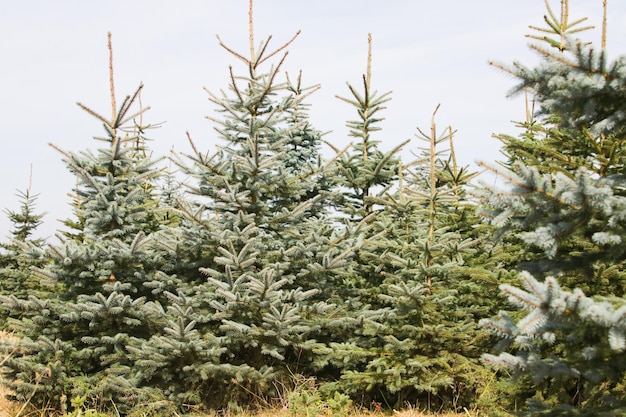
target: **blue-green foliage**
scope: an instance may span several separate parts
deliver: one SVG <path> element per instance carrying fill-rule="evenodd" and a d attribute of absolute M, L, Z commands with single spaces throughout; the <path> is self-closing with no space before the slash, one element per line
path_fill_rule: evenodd
<path fill-rule="evenodd" d="M 78 414 L 84 409 L 114 409 L 123 414 L 138 406 L 150 413 L 182 414 L 209 408 L 223 409 L 291 397 L 297 407 L 298 395 L 284 396 L 283 388 L 307 380 L 306 405 L 359 403 L 401 407 L 408 403 L 458 411 L 479 405 L 496 413 L 501 392 L 513 401 L 532 399 L 533 412 L 574 413 L 615 413 L 623 409 L 626 336 L 624 249 L 626 211 L 624 165 L 624 59 L 608 62 L 605 54 L 571 38 L 572 25 L 560 25 L 551 11 L 548 22 L 558 39 L 545 39 L 555 50 L 536 48 L 545 59 L 534 69 L 518 64 L 506 69 L 521 80 L 516 91 L 533 91 L 540 111 L 529 116 L 519 137 L 500 135 L 508 160 L 495 170 L 509 183 L 502 190 L 491 187 L 472 189 L 473 173 L 457 165 L 452 128 L 437 134 L 434 114 L 429 135 L 418 130 L 418 159 L 405 164 L 399 156 L 408 141 L 386 150 L 376 137 L 390 94 L 373 91 L 369 63 L 361 91 L 349 84 L 350 98 L 340 98 L 357 110 L 357 120 L 347 122 L 352 143 L 331 148 L 336 154 L 325 159 L 321 132 L 309 120 L 307 99 L 318 87 L 303 87 L 302 77 L 283 77 L 288 42 L 270 53 L 269 38 L 245 57 L 220 42 L 242 64 L 241 70 L 231 68 L 228 90 L 208 95 L 218 114 L 210 117 L 219 141 L 208 151 L 190 139 L 191 153 L 172 158 L 182 175 L 170 172 L 163 179 L 159 161 L 149 158 L 143 135 L 146 127 L 134 123 L 144 111 L 131 112 L 142 87 L 125 99 L 110 120 L 81 105 L 105 126 L 100 148 L 77 153 L 61 151 L 68 170 L 76 176 L 72 216 L 58 243 L 25 242 L 41 218 L 32 214 L 32 196 L 25 194 L 22 213 L 9 213 L 16 228 L 0 270 L 6 292 L 0 296 L 7 324 L 20 341 L 2 341 L 6 382 L 17 400 Z M 503 389 L 484 363 L 519 377 L 517 388 Z M 492 318 L 506 300 L 494 296 L 499 288 L 519 311 Z M 510 283 L 511 270 L 520 265 L 523 288 Z M 479 212 L 489 224 L 478 224 L 476 195 L 481 198 Z M 493 353 L 479 356 L 500 339 Z M 501 242 L 488 241 L 487 235 L 499 235 Z"/>
<path fill-rule="evenodd" d="M 159 174 L 154 162 L 145 156 L 142 138 L 138 132 L 146 127 L 135 126 L 126 131 L 126 123 L 138 114 L 129 112 L 142 87 L 134 95 L 126 98 L 113 120 L 109 121 L 81 105 L 85 109 L 103 122 L 107 136 L 101 139 L 106 145 L 95 152 L 87 151 L 80 153 L 62 152 L 68 168 L 76 177 L 74 212 L 77 220 L 70 223 L 79 228 L 66 234 L 60 243 L 49 245 L 46 249 L 47 264 L 33 269 L 37 276 L 58 285 L 58 293 L 42 299 L 32 295 L 25 299 L 9 296 L 2 296 L 3 307 L 12 315 L 19 313 L 19 317 L 8 324 L 23 341 L 5 363 L 10 381 L 9 386 L 15 391 L 16 399 L 66 410 L 72 398 L 86 396 L 93 400 L 93 406 L 99 407 L 110 401 L 118 402 L 124 395 L 110 378 L 132 364 L 126 350 L 132 338 L 148 338 L 154 331 L 155 323 L 143 308 L 145 302 L 157 298 L 145 284 L 165 266 L 155 243 L 155 234 L 160 228 L 160 216 L 155 181 Z"/>
<path fill-rule="evenodd" d="M 512 304 L 524 311 L 520 320 L 502 312 L 499 318 L 483 321 L 484 326 L 502 339 L 494 354 L 485 355 L 484 360 L 497 368 L 512 372 L 520 383 L 519 398 L 530 398 L 530 413 L 606 415 L 622 415 L 624 408 L 623 308 L 625 254 L 623 243 L 626 221 L 626 205 L 623 144 L 624 133 L 624 57 L 608 63 L 605 50 L 597 51 L 590 45 L 563 33 L 557 50 L 535 46 L 542 56 L 542 62 L 532 70 L 517 63 L 508 70 L 521 81 L 516 91 L 527 91 L 534 95 L 540 110 L 521 125 L 525 130 L 521 137 L 500 136 L 509 157 L 503 168 L 493 168 L 507 183 L 506 189 L 483 187 L 481 214 L 504 234 L 523 241 L 529 249 L 519 267 L 525 290 L 507 284 L 501 288 Z"/>
<path fill-rule="evenodd" d="M 476 318 L 490 311 L 477 306 L 473 293 L 484 293 L 496 287 L 494 279 L 481 267 L 473 267 L 469 259 L 479 256 L 478 241 L 472 234 L 473 206 L 465 188 L 472 175 L 463 168 L 457 168 L 450 129 L 438 136 L 433 120 L 432 135 L 426 136 L 420 131 L 419 139 L 426 144 L 416 162 L 403 167 L 397 159 L 387 158 L 385 172 L 399 172 L 394 189 L 387 189 L 380 183 L 381 194 L 368 196 L 367 200 L 374 209 L 363 247 L 357 252 L 359 277 L 362 288 L 356 299 L 363 303 L 359 310 L 368 312 L 352 337 L 345 342 L 333 344 L 333 359 L 344 361 L 341 378 L 338 383 L 328 385 L 365 398 L 400 407 L 406 402 L 416 403 L 429 402 L 434 407 L 445 407 L 459 410 L 476 400 L 477 387 L 485 385 L 488 374 L 480 364 L 480 332 Z M 480 277 L 485 283 L 475 281 Z"/>
<path fill-rule="evenodd" d="M 22 298 L 28 295 L 39 295 L 54 290 L 41 284 L 33 275 L 31 268 L 37 266 L 41 266 L 46 262 L 42 255 L 42 249 L 45 245 L 45 239 L 32 236 L 43 221 L 44 213 L 36 213 L 35 206 L 37 195 L 32 194 L 30 188 L 17 194 L 21 204 L 19 211 L 5 210 L 12 225 L 10 242 L 0 244 L 1 251 L 0 256 L 0 295 L 11 295 Z"/>
<path fill-rule="evenodd" d="M 329 300 L 340 282 L 338 278 L 350 262 L 353 249 L 358 247 L 358 233 L 339 227 L 328 214 L 328 204 L 334 198 L 331 189 L 333 181 L 331 164 L 323 164 L 320 157 L 321 134 L 310 125 L 304 99 L 317 88 L 303 88 L 300 75 L 294 84 L 288 77 L 284 82 L 278 79 L 286 56 L 280 57 L 272 68 L 262 65 L 271 54 L 262 43 L 259 52 L 244 60 L 246 76 L 235 76 L 232 67 L 229 94 L 209 95 L 220 117 L 212 117 L 220 142 L 215 153 L 202 151 L 192 142 L 192 154 L 177 160 L 178 165 L 189 177 L 190 199 L 178 201 L 181 221 L 163 243 L 174 250 L 178 260 L 175 273 L 182 281 L 175 291 L 166 292 L 167 303 L 146 306 L 166 325 L 131 352 L 137 359 L 133 375 L 128 377 L 129 384 L 158 387 L 167 398 L 181 408 L 192 405 L 222 407 L 268 396 L 301 369 L 310 371 L 317 342 L 313 333 L 320 331 L 319 316 L 335 308 Z M 157 279 L 147 285 L 160 290 L 161 282 Z M 180 365 L 184 371 L 173 370 Z"/>

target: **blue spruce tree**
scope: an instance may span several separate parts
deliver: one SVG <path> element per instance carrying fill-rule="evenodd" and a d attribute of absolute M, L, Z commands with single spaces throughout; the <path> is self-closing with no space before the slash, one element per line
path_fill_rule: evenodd
<path fill-rule="evenodd" d="M 535 69 L 517 63 L 512 67 L 501 67 L 521 80 L 515 91 L 529 91 L 539 106 L 537 114 L 530 114 L 522 126 L 526 131 L 517 138 L 502 136 L 509 159 L 502 168 L 492 168 L 508 182 L 507 190 L 484 188 L 482 214 L 503 232 L 524 243 L 527 248 L 526 258 L 520 266 L 522 287 L 507 284 L 502 286 L 502 291 L 514 305 L 523 310 L 518 314 L 501 313 L 499 318 L 484 320 L 484 326 L 502 339 L 495 352 L 484 357 L 486 362 L 514 374 L 518 382 L 517 399 L 530 398 L 529 415 L 623 415 L 625 409 L 624 396 L 624 249 L 624 154 L 622 145 L 624 134 L 624 71 L 626 59 L 621 57 L 612 62 L 608 60 L 604 33 L 600 51 L 573 36 L 581 30 L 581 20 L 569 24 L 567 1 L 563 1 L 560 16 L 549 10 L 546 20 L 548 26 L 538 38 L 545 42 L 534 47 L 543 59 Z"/>
<path fill-rule="evenodd" d="M 333 306 L 328 301 L 349 261 L 358 238 L 354 228 L 337 227 L 327 208 L 333 198 L 333 160 L 324 162 L 319 153 L 322 142 L 320 132 L 313 128 L 308 119 L 306 98 L 318 88 L 303 88 L 301 75 L 294 79 L 281 75 L 291 40 L 273 51 L 268 46 L 272 37 L 255 46 L 252 28 L 252 10 L 250 6 L 250 57 L 239 54 L 219 40 L 221 46 L 244 65 L 241 76 L 231 66 L 229 91 L 216 94 L 209 91 L 209 99 L 216 107 L 219 117 L 210 117 L 221 142 L 215 153 L 201 151 L 191 138 L 192 154 L 175 160 L 187 177 L 189 193 L 178 200 L 181 223 L 167 243 L 181 257 L 175 272 L 182 282 L 176 290 L 164 292 L 169 301 L 165 305 L 147 304 L 165 325 L 158 334 L 131 351 L 136 359 L 135 379 L 157 387 L 179 408 L 188 406 L 222 408 L 276 395 L 276 388 L 288 382 L 294 373 L 312 374 L 315 368 L 318 323 Z M 149 285 L 159 286 L 158 279 Z"/>
<path fill-rule="evenodd" d="M 3 251 L 0 255 L 0 294 L 8 296 L 13 295 L 19 298 L 25 298 L 28 294 L 41 295 L 53 290 L 35 277 L 31 268 L 37 266 L 41 267 L 45 261 L 41 255 L 46 242 L 44 238 L 35 238 L 33 235 L 42 223 L 45 213 L 36 213 L 35 204 L 38 196 L 32 193 L 30 185 L 25 191 L 18 191 L 17 195 L 21 202 L 19 211 L 5 210 L 12 225 L 10 240 L 6 243 L 0 244 Z"/>
<path fill-rule="evenodd" d="M 116 106 L 110 53 L 112 113 L 109 119 L 79 103 L 80 107 L 102 122 L 106 136 L 96 139 L 105 144 L 94 153 L 89 150 L 79 153 L 60 151 L 68 168 L 76 177 L 73 206 L 75 219 L 65 223 L 75 228 L 59 237 L 61 243 L 48 245 L 45 255 L 46 264 L 34 269 L 37 276 L 55 283 L 61 288 L 58 294 L 44 298 L 3 296 L 2 304 L 10 313 L 18 311 L 21 317 L 10 324 L 20 339 L 19 349 L 5 362 L 10 387 L 18 401 L 29 401 L 36 406 L 65 411 L 74 403 L 91 408 L 124 408 L 134 400 L 116 381 L 116 375 L 122 373 L 132 364 L 127 348 L 132 337 L 149 339 L 158 323 L 142 308 L 146 301 L 158 298 L 146 284 L 166 265 L 155 243 L 163 218 L 155 185 L 160 171 L 147 155 L 143 131 L 149 127 L 139 123 L 145 110 L 130 111 L 138 100 L 142 86 Z"/>

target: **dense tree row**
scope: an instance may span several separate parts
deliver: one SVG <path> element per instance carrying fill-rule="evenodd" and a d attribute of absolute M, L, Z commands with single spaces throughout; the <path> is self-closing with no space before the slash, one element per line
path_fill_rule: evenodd
<path fill-rule="evenodd" d="M 406 142 L 386 152 L 378 139 L 384 106 L 391 96 L 374 91 L 369 62 L 359 87 L 349 84 L 349 97 L 341 99 L 356 110 L 356 120 L 347 122 L 353 142 L 327 158 L 322 134 L 309 121 L 307 99 L 318 87 L 305 87 L 302 78 L 281 73 L 290 41 L 271 52 L 268 39 L 245 56 L 222 44 L 242 65 L 231 69 L 228 90 L 208 94 L 218 113 L 211 118 L 221 144 L 208 151 L 189 139 L 191 152 L 173 158 L 180 174 L 166 172 L 160 159 L 153 160 L 147 146 L 144 109 L 136 108 L 142 85 L 117 107 L 111 85 L 114 111 L 110 119 L 79 105 L 102 122 L 106 133 L 97 149 L 75 153 L 59 149 L 68 170 L 76 176 L 72 216 L 54 244 L 31 238 L 41 221 L 30 188 L 21 195 L 21 210 L 8 213 L 14 229 L 0 256 L 0 288 L 4 327 L 17 335 L 17 341 L 3 340 L 5 378 L 16 399 L 63 413 L 81 405 L 124 413 L 139 406 L 165 415 L 207 408 L 225 408 L 274 398 L 299 378 L 315 378 L 318 390 L 328 398 L 348 398 L 366 406 L 377 402 L 393 408 L 412 403 L 438 410 L 488 409 L 495 415 L 524 409 L 531 413 L 618 413 L 624 409 L 626 330 L 623 271 L 626 212 L 623 139 L 626 124 L 624 107 L 625 59 L 608 62 L 605 53 L 573 37 L 579 26 L 568 24 L 566 0 L 559 15 L 549 12 L 538 49 L 543 59 L 536 68 L 502 67 L 520 79 L 518 90 L 531 93 L 540 111 L 530 112 L 519 136 L 500 136 L 507 159 L 493 169 L 508 182 L 500 189 L 472 183 L 477 175 L 457 164 L 453 128 L 438 130 L 434 114 L 428 132 L 417 129 L 416 145 Z M 402 160 L 399 150 L 413 145 L 414 161 Z"/>

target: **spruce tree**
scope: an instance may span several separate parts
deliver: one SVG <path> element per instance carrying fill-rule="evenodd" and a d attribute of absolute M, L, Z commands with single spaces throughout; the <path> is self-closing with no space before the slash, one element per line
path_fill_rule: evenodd
<path fill-rule="evenodd" d="M 380 287 L 383 278 L 377 266 L 382 250 L 380 243 L 384 232 L 374 226 L 382 208 L 375 200 L 395 184 L 400 164 L 398 154 L 404 143 L 387 152 L 381 150 L 381 141 L 375 138 L 376 133 L 381 130 L 379 123 L 384 120 L 381 114 L 390 98 L 390 92 L 380 94 L 372 88 L 372 37 L 368 35 L 367 68 L 361 79 L 362 89 L 347 83 L 350 97 L 336 96 L 342 101 L 350 105 L 358 116 L 356 120 L 350 120 L 346 123 L 352 140 L 343 150 L 338 146 L 332 146 L 337 155 L 335 178 L 336 190 L 332 202 L 335 209 L 331 214 L 334 223 L 350 235 L 358 238 L 359 245 L 352 248 L 354 255 L 333 279 L 333 285 L 328 285 L 328 281 L 324 281 L 324 295 L 338 308 L 321 320 L 314 337 L 321 345 L 316 351 L 316 376 L 324 393 L 330 396 L 337 392 L 351 395 L 354 399 L 368 403 L 361 388 L 348 388 L 342 379 L 345 374 L 366 366 L 368 359 L 367 350 L 376 344 L 374 336 L 378 325 L 386 316 L 386 307 L 379 300 Z"/>
<path fill-rule="evenodd" d="M 158 334 L 132 351 L 137 359 L 135 380 L 160 387 L 168 399 L 181 407 L 191 404 L 196 406 L 225 407 L 269 396 L 294 373 L 312 374 L 316 341 L 311 336 L 318 327 L 317 321 L 331 306 L 326 302 L 355 246 L 356 234 L 336 226 L 327 213 L 326 203 L 332 198 L 332 161 L 323 162 L 320 155 L 321 135 L 309 122 L 305 98 L 317 89 L 302 87 L 302 77 L 280 79 L 291 40 L 272 51 L 268 47 L 272 37 L 256 46 L 252 26 L 252 7 L 250 3 L 250 57 L 239 54 L 217 38 L 224 49 L 244 64 L 241 76 L 231 66 L 228 92 L 208 93 L 220 116 L 210 118 L 221 142 L 215 153 L 201 151 L 194 141 L 190 141 L 193 152 L 185 158 L 177 158 L 178 165 L 188 177 L 189 195 L 179 200 L 180 226 L 168 245 L 174 247 L 181 259 L 176 271 L 182 282 L 176 292 L 166 292 L 169 302 L 166 308 L 149 305 L 168 325 Z M 182 369 L 172 370 L 182 363 Z"/>
<path fill-rule="evenodd" d="M 346 125 L 350 130 L 349 135 L 355 139 L 347 152 L 334 151 L 342 155 L 339 161 L 339 184 L 346 188 L 342 194 L 342 201 L 341 210 L 352 219 L 361 219 L 375 211 L 373 199 L 382 195 L 394 182 L 397 177 L 399 159 L 397 154 L 408 141 L 403 142 L 390 151 L 385 152 L 380 149 L 381 141 L 372 138 L 373 133 L 382 130 L 377 124 L 385 120 L 380 113 L 387 108 L 383 105 L 390 100 L 391 92 L 380 94 L 371 86 L 372 40 L 370 33 L 368 40 L 367 71 L 362 77 L 363 93 L 349 83 L 347 85 L 352 96 L 348 98 L 339 96 L 336 97 L 357 109 L 358 116 L 357 120 L 348 121 Z"/>
<path fill-rule="evenodd" d="M 591 45 L 573 37 L 580 22 L 568 23 L 568 3 L 563 0 L 560 16 L 549 10 L 546 21 L 550 27 L 542 31 L 557 37 L 541 36 L 547 46 L 532 46 L 541 54 L 542 60 L 536 68 L 528 68 L 518 63 L 506 69 L 521 81 L 516 90 L 529 90 L 539 106 L 538 114 L 530 115 L 519 138 L 503 137 L 510 158 L 503 169 L 493 168 L 510 184 L 507 190 L 484 189 L 483 212 L 488 221 L 527 244 L 529 256 L 521 266 L 523 287 L 503 285 L 502 290 L 513 304 L 523 309 L 519 322 L 512 314 L 502 313 L 498 319 L 484 320 L 484 326 L 502 338 L 494 355 L 484 356 L 488 363 L 517 375 L 523 391 L 518 391 L 519 398 L 532 397 L 531 413 L 561 415 L 622 415 L 624 411 L 623 323 L 622 318 L 624 299 L 623 273 L 624 165 L 623 145 L 624 125 L 624 56 L 610 63 L 606 55 L 604 35 L 600 52 Z"/>
<path fill-rule="evenodd" d="M 68 168 L 77 178 L 74 194 L 74 220 L 66 223 L 79 228 L 62 236 L 59 244 L 50 244 L 46 251 L 47 264 L 35 270 L 37 276 L 57 283 L 61 287 L 60 294 L 49 298 L 2 296 L 3 307 L 11 312 L 18 311 L 23 317 L 11 324 L 21 340 L 18 350 L 6 361 L 8 384 L 18 400 L 63 411 L 75 400 L 94 407 L 123 409 L 126 393 L 120 391 L 113 377 L 132 364 L 126 349 L 132 337 L 148 339 L 157 323 L 141 307 L 147 300 L 156 299 L 151 290 L 145 285 L 160 268 L 162 260 L 154 241 L 163 219 L 155 189 L 159 170 L 147 155 L 143 133 L 149 127 L 139 123 L 146 108 L 132 112 L 141 91 L 142 85 L 117 108 L 113 80 L 112 51 L 109 33 L 112 114 L 110 119 L 79 103 L 80 107 L 102 122 L 106 135 L 95 139 L 105 144 L 94 153 L 90 150 L 77 153 L 60 151 Z"/>
<path fill-rule="evenodd" d="M 474 174 L 457 165 L 452 140 L 453 130 L 447 129 L 439 136 L 433 117 L 430 134 L 419 131 L 418 139 L 427 145 L 417 161 L 399 168 L 399 178 L 394 188 L 371 200 L 381 209 L 371 227 L 371 233 L 378 233 L 375 247 L 364 246 L 359 253 L 363 261 L 362 270 L 368 267 L 381 279 L 375 297 L 370 298 L 384 315 L 366 324 L 363 341 L 350 349 L 343 349 L 344 360 L 355 367 L 346 367 L 340 383 L 345 391 L 401 408 L 406 402 L 427 404 L 436 409 L 461 409 L 475 403 L 479 391 L 485 388 L 490 373 L 480 363 L 479 358 L 484 339 L 477 320 L 488 315 L 489 309 L 478 306 L 476 295 L 495 291 L 494 277 L 485 270 L 486 265 L 477 265 L 479 238 L 473 228 L 474 208 L 466 188 Z"/>
<path fill-rule="evenodd" d="M 486 385 L 488 372 L 479 364 L 479 343 L 474 344 L 472 349 L 459 350 L 460 341 L 481 339 L 476 320 L 488 315 L 488 309 L 478 307 L 473 293 L 487 291 L 470 278 L 470 273 L 488 279 L 488 289 L 493 293 L 495 278 L 479 266 L 470 271 L 469 260 L 478 256 L 475 248 L 478 234 L 473 227 L 473 206 L 466 189 L 473 174 L 458 166 L 451 143 L 449 152 L 441 148 L 452 137 L 448 129 L 442 136 L 420 134 L 419 138 L 427 143 L 425 152 L 417 162 L 408 166 L 401 163 L 398 153 L 409 141 L 404 142 L 387 152 L 383 152 L 373 134 L 380 130 L 381 114 L 390 93 L 379 95 L 371 88 L 371 40 L 370 36 L 367 71 L 363 78 L 363 94 L 348 83 L 353 98 L 339 98 L 357 108 L 359 120 L 348 122 L 351 136 L 356 139 L 339 161 L 338 179 L 342 190 L 339 209 L 349 224 L 359 224 L 364 243 L 355 251 L 354 265 L 335 295 L 345 307 L 337 319 L 328 321 L 322 330 L 329 338 L 319 337 L 328 343 L 320 359 L 325 365 L 323 390 L 339 390 L 366 404 L 374 400 L 397 408 L 407 401 L 429 401 L 432 406 L 453 408 L 472 403 L 476 398 L 476 389 L 468 387 L 475 382 Z M 333 368 L 337 370 L 336 379 L 331 378 Z"/>
<path fill-rule="evenodd" d="M 0 244 L 3 251 L 0 255 L 0 295 L 14 295 L 20 298 L 24 298 L 29 294 L 40 295 L 41 291 L 48 292 L 51 288 L 46 288 L 33 275 L 31 270 L 32 266 L 42 266 L 41 252 L 46 243 L 44 238 L 35 238 L 33 235 L 42 223 L 45 213 L 37 213 L 35 206 L 38 195 L 32 193 L 30 185 L 25 191 L 18 191 L 17 195 L 20 201 L 20 207 L 19 211 L 5 210 L 12 225 L 10 232 L 11 236 L 8 242 Z"/>

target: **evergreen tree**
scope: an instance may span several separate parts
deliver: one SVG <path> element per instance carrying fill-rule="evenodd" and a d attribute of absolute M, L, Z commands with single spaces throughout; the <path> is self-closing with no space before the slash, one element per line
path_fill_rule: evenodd
<path fill-rule="evenodd" d="M 520 136 L 497 135 L 504 144 L 504 152 L 509 158 L 504 165 L 509 168 L 522 164 L 535 170 L 540 174 L 548 173 L 562 175 L 574 180 L 578 171 L 582 169 L 604 178 L 621 172 L 620 160 L 622 152 L 619 139 L 623 134 L 618 120 L 621 109 L 612 114 L 611 104 L 618 105 L 621 95 L 617 80 L 619 68 L 623 65 L 620 58 L 613 64 L 608 64 L 604 49 L 599 53 L 591 46 L 572 36 L 590 28 L 581 26 L 585 19 L 569 22 L 567 1 L 561 4 L 561 15 L 555 15 L 548 4 L 547 29 L 531 27 L 539 31 L 542 36 L 528 35 L 534 38 L 544 40 L 548 48 L 538 45 L 531 46 L 544 57 L 544 65 L 531 70 L 516 62 L 512 68 L 499 67 L 514 74 L 521 82 L 512 92 L 531 91 L 540 106 L 538 113 L 533 115 L 534 107 L 527 109 L 527 120 L 519 125 L 525 130 Z M 589 238 L 580 238 L 579 222 L 586 223 L 584 218 L 570 218 L 565 213 L 559 221 L 561 230 L 553 230 L 531 243 L 534 248 L 528 251 L 521 266 L 539 277 L 551 274 L 564 274 L 562 279 L 570 288 L 579 287 L 589 294 L 623 294 L 623 289 L 618 291 L 620 277 L 605 275 L 594 259 L 596 250 L 588 244 Z M 561 234 L 557 256 L 553 238 L 548 235 Z M 550 222 L 548 210 L 540 215 Z M 523 240 L 532 239 L 529 235 L 519 235 Z M 545 256 L 545 250 L 553 252 L 555 256 Z M 502 226 L 504 218 L 495 220 Z"/>
<path fill-rule="evenodd" d="M 325 301 L 336 286 L 335 276 L 344 269 L 355 243 L 356 233 L 336 228 L 325 207 L 332 196 L 332 162 L 323 162 L 319 154 L 321 135 L 309 122 L 304 99 L 318 88 L 303 88 L 300 75 L 295 82 L 278 80 L 287 55 L 284 51 L 294 39 L 271 52 L 268 48 L 270 37 L 257 48 L 254 43 L 250 8 L 250 57 L 246 58 L 220 41 L 220 45 L 244 64 L 246 75 L 237 75 L 231 66 L 229 90 L 218 95 L 208 92 L 222 118 L 212 118 L 222 144 L 214 154 L 203 152 L 191 141 L 193 152 L 187 160 L 177 159 L 179 166 L 195 182 L 188 185 L 192 195 L 180 201 L 181 222 L 170 244 L 181 258 L 176 273 L 182 280 L 177 292 L 168 292 L 169 303 L 165 308 L 148 304 L 167 324 L 160 333 L 132 351 L 137 359 L 135 379 L 161 388 L 168 399 L 181 407 L 186 404 L 222 407 L 268 396 L 294 372 L 311 373 L 315 341 L 311 336 L 319 326 L 315 323 L 330 307 Z M 275 56 L 277 63 L 268 68 L 266 63 Z M 172 371 L 181 363 L 184 370 Z"/>
<path fill-rule="evenodd" d="M 624 155 L 622 149 L 624 130 L 623 106 L 625 57 L 609 63 L 604 47 L 599 51 L 571 35 L 580 30 L 568 22 L 568 3 L 563 0 L 560 17 L 550 10 L 546 18 L 549 28 L 544 30 L 557 38 L 545 37 L 548 47 L 534 46 L 541 54 L 542 62 L 532 70 L 518 63 L 506 69 L 522 81 L 516 90 L 530 90 L 534 95 L 540 109 L 537 115 L 531 115 L 523 126 L 527 130 L 519 138 L 503 137 L 510 158 L 505 169 L 494 168 L 509 184 L 509 189 L 503 191 L 488 188 L 484 190 L 483 214 L 495 225 L 524 242 L 529 248 L 530 256 L 520 267 L 526 270 L 521 276 L 525 289 L 505 284 L 502 289 L 513 304 L 525 310 L 519 322 L 504 312 L 498 319 L 484 320 L 484 325 L 502 338 L 495 355 L 484 356 L 487 362 L 518 375 L 522 391 L 518 392 L 519 398 L 532 397 L 534 413 L 569 415 L 623 415 L 624 379 L 621 310 L 623 304 L 624 236 Z"/>
<path fill-rule="evenodd" d="M 353 106 L 358 112 L 358 120 L 348 121 L 347 126 L 350 130 L 350 136 L 355 138 L 356 142 L 352 143 L 348 152 L 341 152 L 335 149 L 342 156 L 339 162 L 340 170 L 339 174 L 340 184 L 346 189 L 342 194 L 342 200 L 341 210 L 353 219 L 362 219 L 374 211 L 373 199 L 382 196 L 389 187 L 393 185 L 398 173 L 399 159 L 397 154 L 408 141 L 402 143 L 390 151 L 384 153 L 379 146 L 381 142 L 372 138 L 372 133 L 382 130 L 377 124 L 385 119 L 378 114 L 386 108 L 384 104 L 390 100 L 391 91 L 381 94 L 371 88 L 372 39 L 370 34 L 368 38 L 368 53 L 367 70 L 363 77 L 363 93 L 359 93 L 357 89 L 348 83 L 347 85 L 352 95 L 351 99 L 337 96 L 341 100 Z"/>
<path fill-rule="evenodd" d="M 33 194 L 30 186 L 24 191 L 18 191 L 17 195 L 21 202 L 19 211 L 5 210 L 8 218 L 12 224 L 10 242 L 0 244 L 3 251 L 0 255 L 0 295 L 14 295 L 22 299 L 29 294 L 38 294 L 42 291 L 46 292 L 50 290 L 45 288 L 33 275 L 31 270 L 32 266 L 42 266 L 43 261 L 39 255 L 45 244 L 45 238 L 34 238 L 33 234 L 41 224 L 45 213 L 36 213 L 35 204 L 38 196 Z"/>
<path fill-rule="evenodd" d="M 112 112 L 110 120 L 79 103 L 80 107 L 103 123 L 106 137 L 96 139 L 106 144 L 94 153 L 89 150 L 79 153 L 61 151 L 68 169 L 77 177 L 74 211 L 76 221 L 70 222 L 81 229 L 66 234 L 59 244 L 51 245 L 46 250 L 47 265 L 35 269 L 37 276 L 57 282 L 61 289 L 59 296 L 42 299 L 33 296 L 23 299 L 13 296 L 2 296 L 4 309 L 20 312 L 22 318 L 11 324 L 21 339 L 18 351 L 6 361 L 8 384 L 19 400 L 64 411 L 72 400 L 80 400 L 95 407 L 122 407 L 126 393 L 119 391 L 114 376 L 132 364 L 126 349 L 132 337 L 148 339 L 154 331 L 155 321 L 141 306 L 148 300 L 156 299 L 151 290 L 146 284 L 161 267 L 162 259 L 153 240 L 162 220 L 155 182 L 160 172 L 146 154 L 143 133 L 147 126 L 138 125 L 137 121 L 146 108 L 132 114 L 131 110 L 141 91 L 142 85 L 117 108 L 114 91 L 111 53 L 110 57 Z"/>
<path fill-rule="evenodd" d="M 382 208 L 371 228 L 373 232 L 380 234 L 375 248 L 365 256 L 366 245 L 361 251 L 364 266 L 369 266 L 381 279 L 375 302 L 386 313 L 381 318 L 367 324 L 364 334 L 370 339 L 343 351 L 344 360 L 356 366 L 346 369 L 340 383 L 343 389 L 397 407 L 409 402 L 422 403 L 435 408 L 460 409 L 475 403 L 478 392 L 487 385 L 489 374 L 479 362 L 480 353 L 485 341 L 478 326 L 478 319 L 488 315 L 489 309 L 478 305 L 475 294 L 485 294 L 496 289 L 494 277 L 472 260 L 478 258 L 477 245 L 479 241 L 473 229 L 474 209 L 466 188 L 473 175 L 456 165 L 451 128 L 438 136 L 433 118 L 430 135 L 419 131 L 418 139 L 426 143 L 421 156 L 415 163 L 400 169 L 397 187 L 372 201 Z M 448 142 L 449 149 L 441 148 Z"/>
<path fill-rule="evenodd" d="M 350 394 L 354 398 L 367 403 L 362 387 L 348 390 L 342 379 L 344 374 L 365 367 L 368 360 L 367 350 L 376 344 L 375 339 L 376 328 L 386 315 L 386 307 L 379 299 L 380 288 L 383 278 L 377 265 L 383 249 L 380 241 L 385 233 L 374 227 L 382 208 L 375 200 L 394 185 L 400 164 L 398 152 L 406 142 L 387 152 L 381 151 L 380 142 L 371 136 L 381 129 L 378 125 L 383 119 L 380 113 L 385 109 L 384 104 L 390 100 L 390 93 L 380 94 L 373 90 L 371 81 L 372 41 L 370 34 L 368 41 L 367 68 L 362 77 L 363 92 L 348 83 L 351 98 L 336 97 L 352 106 L 358 114 L 357 120 L 348 121 L 349 135 L 354 139 L 344 150 L 333 146 L 337 155 L 336 180 L 337 190 L 333 200 L 335 211 L 331 214 L 336 225 L 359 239 L 359 245 L 352 248 L 354 255 L 340 272 L 333 277 L 334 281 L 331 286 L 325 279 L 322 286 L 326 299 L 334 303 L 338 308 L 318 322 L 320 327 L 315 333 L 315 339 L 322 345 L 316 351 L 315 365 L 317 369 L 316 376 L 321 383 L 322 391 L 331 396 L 338 392 Z"/>

